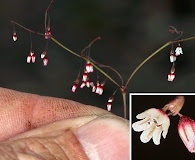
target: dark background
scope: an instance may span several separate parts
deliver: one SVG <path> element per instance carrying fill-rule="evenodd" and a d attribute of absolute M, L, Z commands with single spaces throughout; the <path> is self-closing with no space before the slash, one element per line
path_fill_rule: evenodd
<path fill-rule="evenodd" d="M 171 25 L 184 32 L 183 37 L 195 36 L 195 1 L 191 0 L 182 1 L 170 0 L 147 1 L 139 0 L 116 0 L 112 1 L 98 0 L 72 1 L 60 0 L 56 0 L 50 12 L 52 32 L 54 37 L 71 49 L 78 53 L 92 40 L 97 36 L 101 36 L 102 40 L 95 43 L 91 49 L 91 54 L 92 58 L 105 64 L 110 65 L 119 71 L 123 77 L 125 82 L 132 71 L 148 56 L 154 51 L 171 39 L 167 29 Z M 74 93 L 71 92 L 72 85 L 78 73 L 81 61 L 52 42 L 49 44 L 48 53 L 49 63 L 47 67 L 43 67 L 41 59 L 38 58 L 45 48 L 45 41 L 43 37 L 32 35 L 33 47 L 38 61 L 34 64 L 26 64 L 26 58 L 30 49 L 30 44 L 29 33 L 20 28 L 16 27 L 18 38 L 18 42 L 13 42 L 12 37 L 12 26 L 9 20 L 14 20 L 27 27 L 37 31 L 44 32 L 44 14 L 50 0 L 19 0 L 15 1 L 11 0 L 7 0 L 0 4 L 0 49 L 1 53 L 0 64 L 0 83 L 1 87 L 32 93 L 75 100 L 82 103 L 94 105 L 106 109 L 106 104 L 108 99 L 112 94 L 116 88 L 110 81 L 106 82 L 104 94 L 100 96 L 91 93 L 89 89 L 85 88 Z M 167 75 L 170 71 L 171 65 L 169 61 L 170 46 L 163 50 L 139 70 L 130 83 L 127 92 L 194 92 L 195 68 L 194 41 L 182 43 L 184 54 L 177 59 L 176 66 L 176 79 L 172 83 L 167 81 Z M 184 146 L 178 147 L 177 152 L 172 152 L 171 148 L 158 148 L 158 152 L 154 152 L 152 148 L 148 153 L 166 157 L 170 160 L 170 154 L 176 155 L 178 159 L 186 159 L 187 154 Z M 112 112 L 123 117 L 122 97 L 117 91 L 113 105 Z M 136 152 L 141 156 L 140 159 L 147 158 L 142 152 L 146 152 L 142 149 L 137 149 Z M 177 147 L 173 141 L 169 141 L 172 147 Z M 177 156 L 178 152 L 186 154 L 185 156 Z M 139 113 L 136 108 L 132 111 Z M 192 107 L 188 112 L 193 113 Z M 140 147 L 145 146 L 147 149 L 147 145 L 140 145 Z M 103 75 L 100 79 L 104 80 Z"/>
<path fill-rule="evenodd" d="M 179 120 L 179 116 L 170 116 L 170 126 L 166 138 L 161 137 L 160 144 L 161 145 L 156 145 L 154 144 L 152 139 L 147 143 L 143 144 L 140 140 L 140 136 L 142 132 L 136 132 L 132 130 L 131 129 L 132 139 L 132 154 L 133 160 L 140 160 L 149 159 L 147 160 L 163 159 L 172 160 L 170 159 L 189 160 L 193 160 L 195 156 L 194 157 L 194 153 L 190 153 L 185 146 L 179 136 L 177 128 Z M 162 108 L 177 96 L 173 95 L 154 95 L 150 94 L 152 95 L 133 95 L 131 100 L 132 108 L 131 106 L 132 111 L 132 115 L 131 119 L 132 123 L 137 122 L 136 115 L 148 109 L 153 108 L 161 109 Z M 195 99 L 195 95 L 185 95 L 185 102 L 183 107 L 180 113 L 191 118 L 191 119 L 195 119 L 194 109 Z"/>

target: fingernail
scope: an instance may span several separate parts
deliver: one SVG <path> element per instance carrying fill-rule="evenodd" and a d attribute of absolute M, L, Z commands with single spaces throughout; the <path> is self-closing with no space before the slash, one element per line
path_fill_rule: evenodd
<path fill-rule="evenodd" d="M 115 160 L 123 159 L 124 160 L 128 160 L 129 158 L 129 121 L 128 121 L 121 118 L 105 117 L 103 118 L 98 118 L 94 120 L 93 120 L 79 128 L 78 129 L 75 133 L 89 159 L 96 160 L 106 160 L 110 159 Z"/>

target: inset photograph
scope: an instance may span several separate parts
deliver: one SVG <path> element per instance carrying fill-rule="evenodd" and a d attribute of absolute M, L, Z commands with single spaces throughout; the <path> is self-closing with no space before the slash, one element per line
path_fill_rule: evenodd
<path fill-rule="evenodd" d="M 194 159 L 195 155 L 195 94 L 187 93 L 131 93 L 130 96 L 130 137 L 131 149 L 130 151 L 132 160 L 143 160 L 148 159 L 152 160 L 161 159 L 165 159 L 169 160 L 174 159 L 180 160 L 189 159 Z"/>

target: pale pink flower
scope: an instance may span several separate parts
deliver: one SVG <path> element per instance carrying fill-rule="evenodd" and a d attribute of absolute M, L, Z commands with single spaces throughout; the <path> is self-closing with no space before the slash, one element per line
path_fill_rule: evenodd
<path fill-rule="evenodd" d="M 79 85 L 75 83 L 72 87 L 72 92 L 75 92 L 78 86 Z"/>
<path fill-rule="evenodd" d="M 107 106 L 107 110 L 110 111 L 111 111 L 112 103 L 114 100 L 114 96 L 112 95 L 108 100 Z"/>
<path fill-rule="evenodd" d="M 85 70 L 86 68 L 87 73 L 93 72 L 93 66 L 89 60 L 86 62 Z"/>
<path fill-rule="evenodd" d="M 178 56 L 181 54 L 183 54 L 182 48 L 180 44 L 178 44 L 178 46 L 175 50 L 175 55 Z"/>
<path fill-rule="evenodd" d="M 177 57 L 173 52 L 171 49 L 170 56 L 170 61 L 171 63 L 175 62 Z"/>
<path fill-rule="evenodd" d="M 17 36 L 16 32 L 13 32 L 13 41 L 17 41 Z"/>
<path fill-rule="evenodd" d="M 43 59 L 43 65 L 46 66 L 48 65 L 48 58 L 45 56 Z"/>
<path fill-rule="evenodd" d="M 84 70 L 82 81 L 85 82 L 87 81 L 88 75 L 86 70 Z"/>
<path fill-rule="evenodd" d="M 193 120 L 186 116 L 181 115 L 178 126 L 178 131 L 179 135 L 189 152 L 194 153 L 195 153 L 195 124 L 194 120 Z"/>
<path fill-rule="evenodd" d="M 152 137 L 155 145 L 159 145 L 160 144 L 161 132 L 164 139 L 165 139 L 168 132 L 168 129 L 170 125 L 170 120 L 166 113 L 160 109 L 152 108 L 141 113 L 136 116 L 137 119 L 143 119 L 139 121 L 132 124 L 132 128 L 136 131 L 138 132 L 143 131 L 140 137 L 140 140 L 144 143 L 145 143 L 149 142 Z"/>

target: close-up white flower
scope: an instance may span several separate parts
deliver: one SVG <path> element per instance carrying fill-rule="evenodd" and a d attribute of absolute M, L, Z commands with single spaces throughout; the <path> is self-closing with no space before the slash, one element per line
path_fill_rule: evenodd
<path fill-rule="evenodd" d="M 140 137 L 141 142 L 145 143 L 149 142 L 151 138 L 152 138 L 155 145 L 160 145 L 161 133 L 163 137 L 165 140 L 170 124 L 170 120 L 166 113 L 160 109 L 152 108 L 141 113 L 136 116 L 137 119 L 143 119 L 139 121 L 132 124 L 132 126 L 133 130 L 139 132 L 143 131 Z"/>

